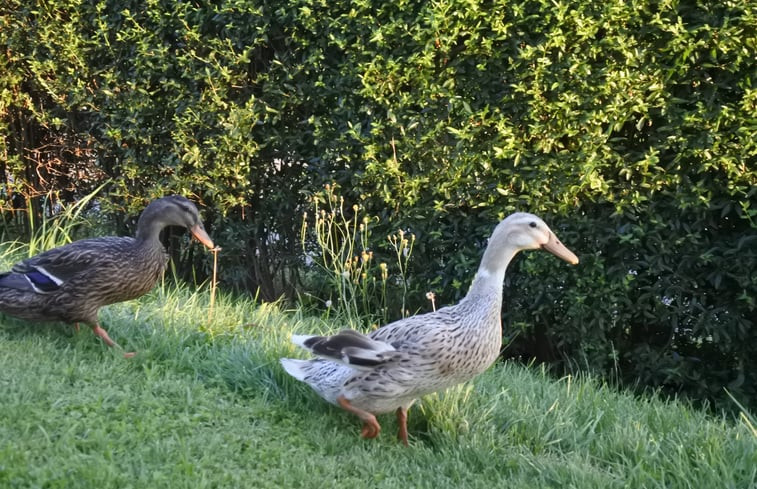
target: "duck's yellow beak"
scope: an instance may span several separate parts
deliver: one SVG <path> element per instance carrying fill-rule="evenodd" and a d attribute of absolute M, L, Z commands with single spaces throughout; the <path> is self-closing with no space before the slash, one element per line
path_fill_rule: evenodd
<path fill-rule="evenodd" d="M 194 237 L 206 247 L 211 250 L 215 248 L 215 246 L 212 240 L 207 233 L 201 223 L 196 223 L 190 230 L 190 231 Z"/>
<path fill-rule="evenodd" d="M 579 264 L 579 260 L 577 256 L 560 242 L 554 234 L 550 232 L 549 239 L 546 243 L 542 245 L 542 248 L 573 265 Z"/>

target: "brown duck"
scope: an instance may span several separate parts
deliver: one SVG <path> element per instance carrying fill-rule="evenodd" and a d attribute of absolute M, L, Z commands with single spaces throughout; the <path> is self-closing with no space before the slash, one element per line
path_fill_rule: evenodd
<path fill-rule="evenodd" d="M 160 231 L 167 226 L 181 226 L 186 228 L 205 246 L 212 249 L 214 245 L 204 228 L 195 205 L 189 200 L 180 196 L 169 196 L 152 201 L 140 216 L 135 237 L 119 237 L 111 236 L 79 240 L 44 252 L 15 264 L 9 272 L 0 273 L 0 311 L 19 318 L 36 321 L 58 321 L 89 324 L 107 345 L 119 347 L 99 324 L 98 311 L 103 306 L 140 297 L 152 289 L 167 266 L 168 256 L 159 239 Z M 135 353 L 124 353 L 128 358 Z"/>

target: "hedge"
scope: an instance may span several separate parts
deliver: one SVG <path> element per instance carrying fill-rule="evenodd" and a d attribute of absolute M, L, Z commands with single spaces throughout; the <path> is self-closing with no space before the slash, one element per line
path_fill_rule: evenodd
<path fill-rule="evenodd" d="M 85 193 L 106 177 L 113 179 L 103 204 L 125 232 L 146 200 L 170 191 L 189 195 L 202 204 L 214 238 L 225 248 L 221 263 L 225 285 L 259 294 L 265 299 L 304 297 L 314 287 L 298 236 L 309 199 L 328 183 L 338 183 L 347 201 L 375 218 L 373 252 L 387 258 L 386 236 L 401 229 L 417 236 L 410 271 L 410 309 L 429 308 L 424 292 L 434 290 L 438 303 L 452 303 L 465 293 L 491 228 L 510 211 L 525 210 L 542 215 L 582 260 L 574 269 L 545 254 L 529 253 L 517 259 L 508 272 L 503 314 L 508 356 L 549 362 L 558 370 L 589 369 L 624 383 L 655 387 L 727 406 L 725 389 L 754 406 L 757 401 L 757 333 L 754 322 L 757 291 L 757 92 L 754 88 L 757 12 L 751 0 L 722 2 L 545 0 L 420 2 L 235 0 L 206 3 L 149 0 L 112 3 L 81 0 L 6 1 L 0 13 L 0 142 L 3 209 L 56 189 L 63 200 Z"/>

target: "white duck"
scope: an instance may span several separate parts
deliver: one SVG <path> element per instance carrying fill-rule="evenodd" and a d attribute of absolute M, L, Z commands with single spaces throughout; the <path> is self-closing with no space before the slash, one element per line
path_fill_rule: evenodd
<path fill-rule="evenodd" d="M 501 324 L 502 289 L 506 269 L 512 258 L 521 250 L 542 248 L 574 265 L 579 261 L 575 254 L 565 247 L 541 219 L 529 213 L 513 213 L 497 225 L 492 234 L 475 277 L 466 296 L 456 305 L 442 308 L 434 312 L 408 317 L 389 324 L 366 335 L 348 329 L 329 337 L 293 335 L 292 342 L 323 358 L 304 360 L 284 358 L 280 360 L 285 370 L 295 378 L 308 384 L 324 399 L 356 415 L 363 421 L 362 434 L 364 438 L 376 438 L 381 428 L 374 415 L 396 411 L 399 427 L 398 438 L 407 446 L 407 411 L 417 398 L 469 380 L 487 369 L 499 355 L 502 341 Z"/>

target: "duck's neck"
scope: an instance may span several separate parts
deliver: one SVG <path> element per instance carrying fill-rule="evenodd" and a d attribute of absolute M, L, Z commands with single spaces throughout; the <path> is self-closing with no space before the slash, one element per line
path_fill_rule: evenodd
<path fill-rule="evenodd" d="M 477 296 L 490 296 L 493 294 L 501 299 L 503 283 L 507 267 L 514 256 L 518 253 L 519 249 L 510 243 L 506 227 L 499 226 L 495 230 L 484 253 L 481 263 L 468 292 L 466 297 L 471 298 Z"/>
<path fill-rule="evenodd" d="M 517 252 L 517 250 L 512 250 L 503 259 L 504 261 L 494 267 L 485 266 L 483 262 L 479 268 L 472 282 L 466 297 L 489 295 L 493 292 L 499 296 L 501 296 L 506 269 L 509 262 Z"/>
<path fill-rule="evenodd" d="M 166 225 L 159 220 L 150 218 L 150 216 L 144 216 L 143 214 L 138 222 L 136 235 L 135 238 L 140 245 L 152 248 L 164 248 L 160 240 L 160 233 L 165 226 Z"/>

